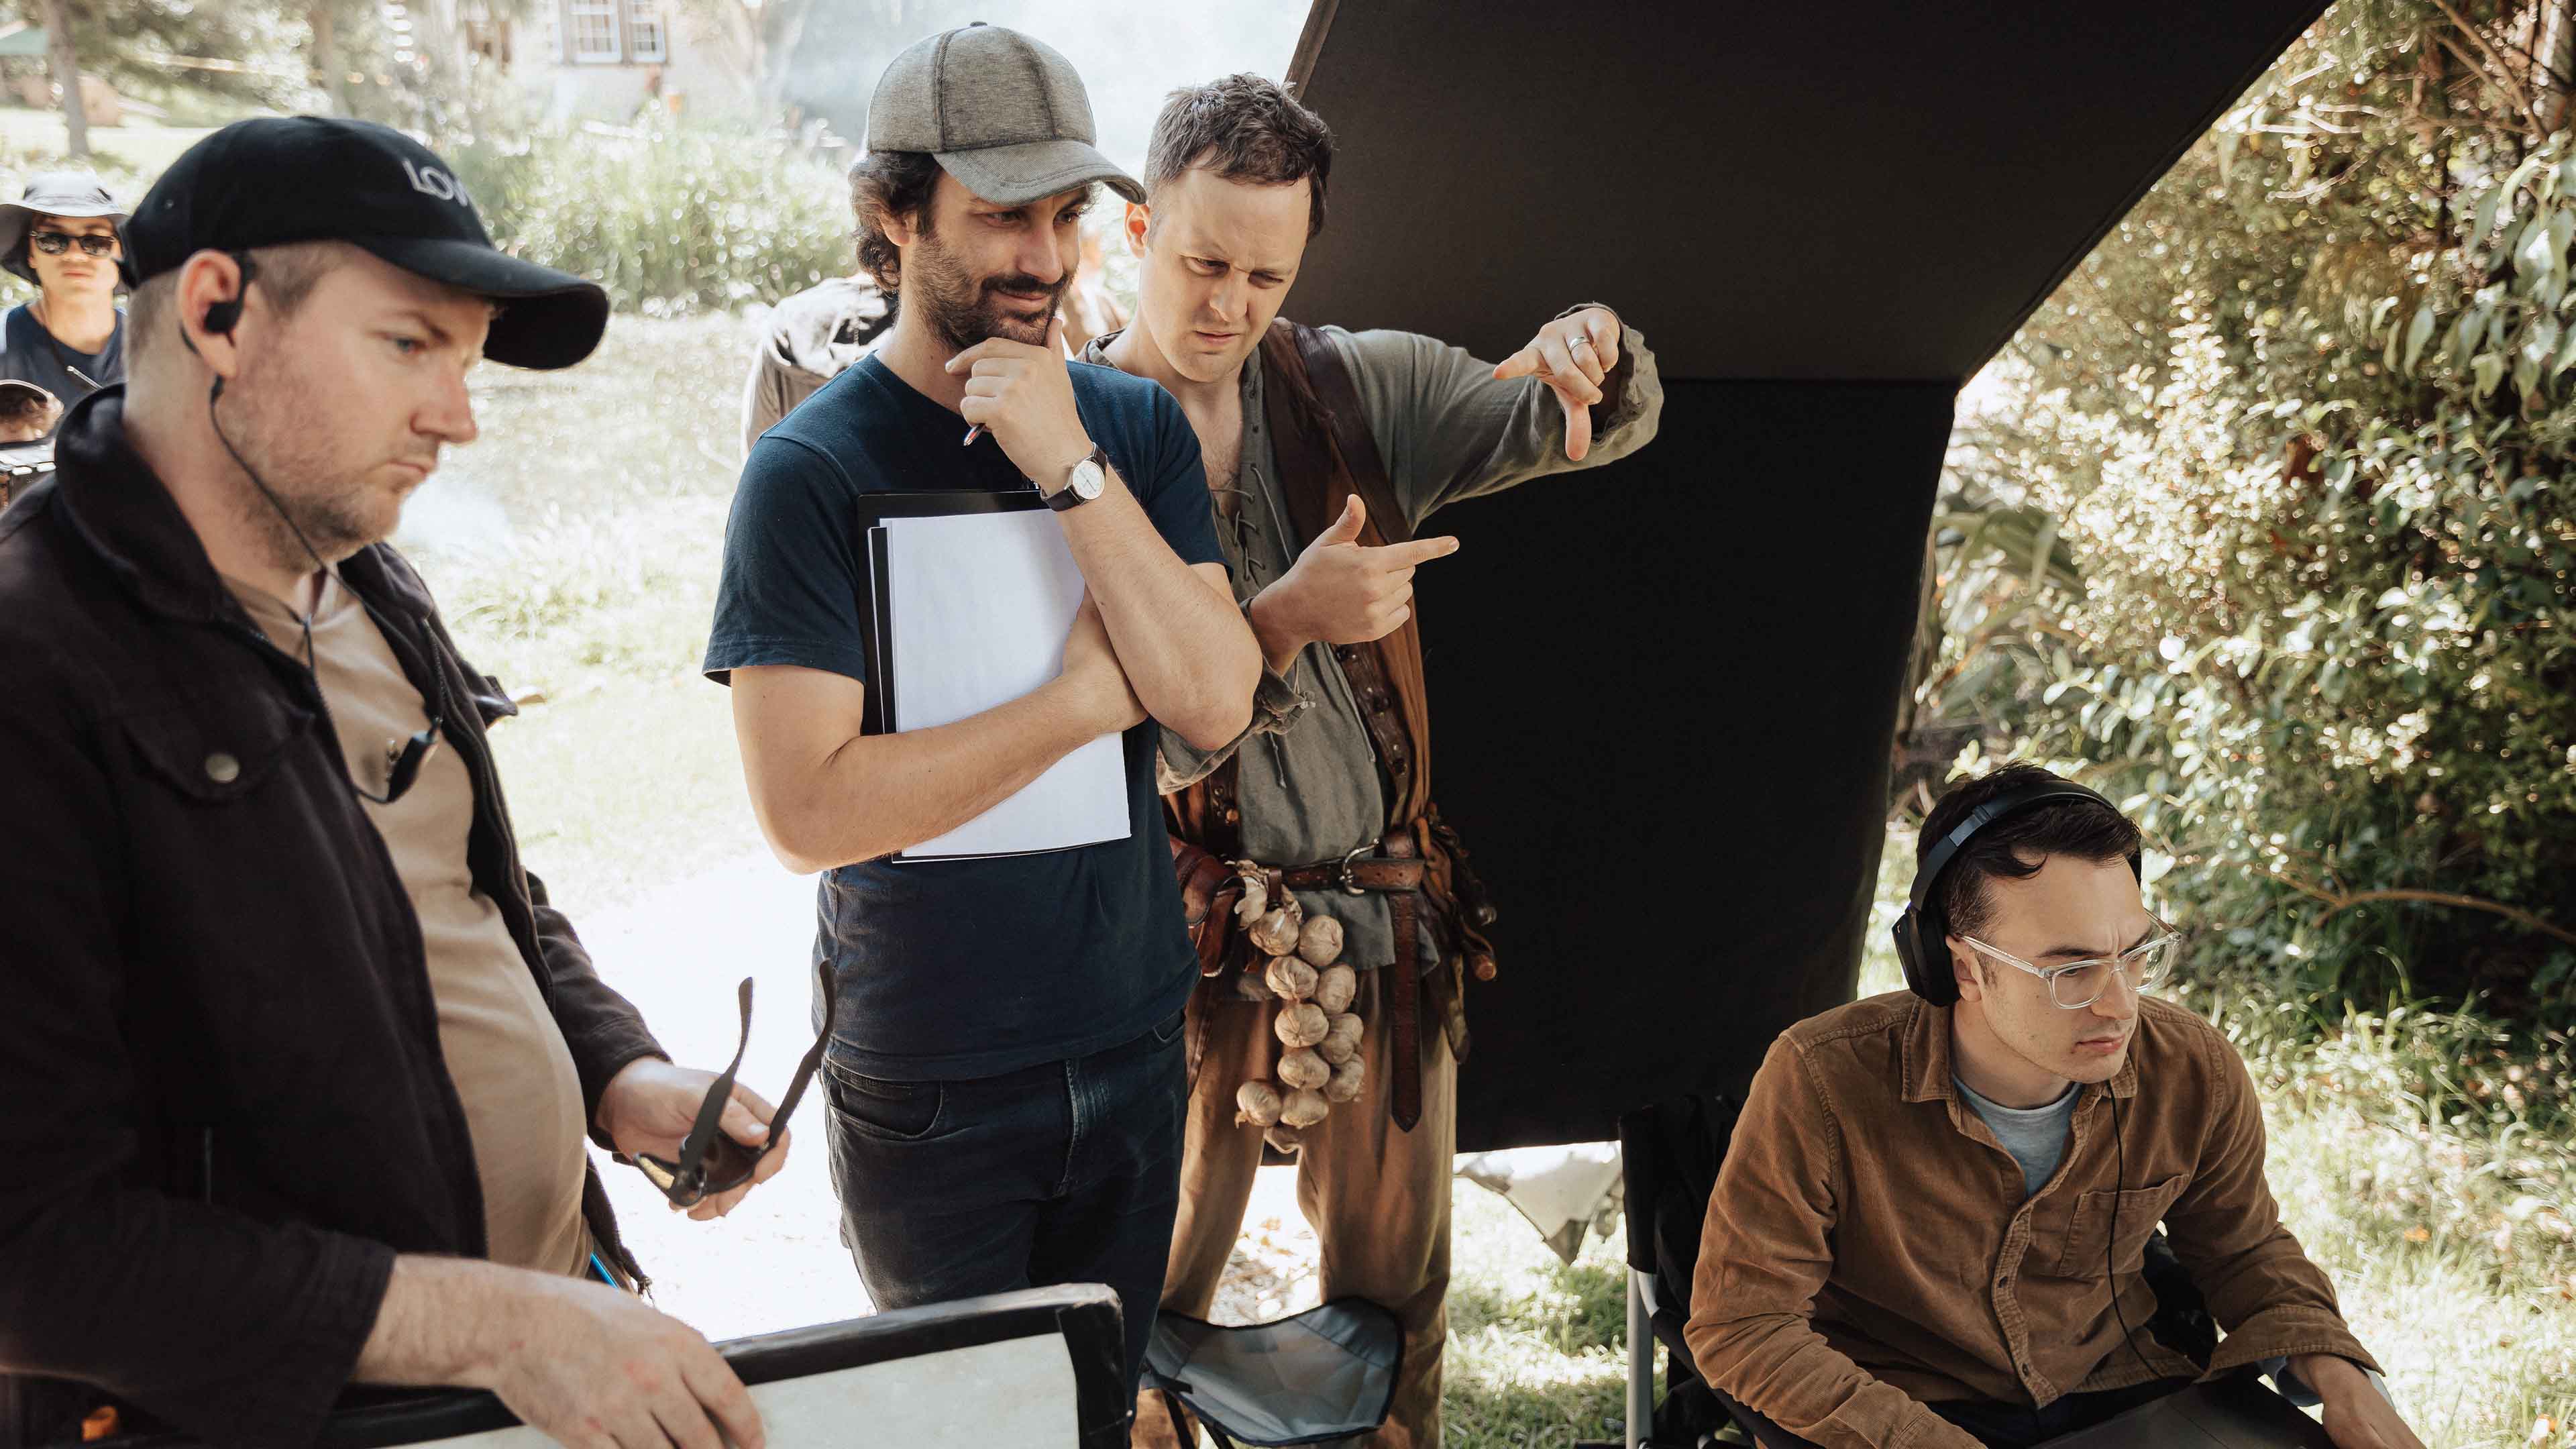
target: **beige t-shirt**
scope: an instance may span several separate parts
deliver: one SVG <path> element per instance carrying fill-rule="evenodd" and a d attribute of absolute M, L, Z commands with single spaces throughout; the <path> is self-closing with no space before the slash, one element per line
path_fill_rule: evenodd
<path fill-rule="evenodd" d="M 408 791 L 390 806 L 364 801 L 418 915 L 446 1066 L 463 1105 L 483 1193 L 491 1262 L 578 1275 L 586 1265 L 589 1248 L 581 1207 L 586 1165 L 584 1105 L 579 1079 L 564 1039 L 493 901 L 475 887 L 467 854 L 475 804 L 467 767 L 443 734 Z M 393 751 L 425 727 L 430 712 L 357 597 L 327 577 L 311 630 L 313 663 L 351 776 L 371 794 L 386 794 Z M 304 632 L 293 609 L 249 585 L 227 579 L 236 598 L 283 652 L 304 659 Z"/>

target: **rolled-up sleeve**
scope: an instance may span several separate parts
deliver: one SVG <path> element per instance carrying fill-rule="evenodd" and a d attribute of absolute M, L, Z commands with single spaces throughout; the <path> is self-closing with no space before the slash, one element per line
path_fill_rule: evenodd
<path fill-rule="evenodd" d="M 1244 731 L 1213 750 L 1200 751 L 1172 730 L 1161 731 L 1157 767 L 1157 792 L 1168 794 L 1197 783 L 1238 753 L 1256 735 L 1286 733 L 1315 703 L 1286 677 L 1265 666 L 1254 694 L 1252 718 Z"/>
<path fill-rule="evenodd" d="M 1654 439 L 1664 398 L 1657 365 L 1639 330 L 1622 325 L 1620 358 L 1611 372 L 1604 402 L 1592 408 L 1593 441 L 1582 461 L 1565 458 L 1565 414 L 1553 391 L 1539 378 L 1495 379 L 1494 364 L 1434 338 L 1406 332 L 1323 330 L 1348 364 L 1393 486 L 1415 525 L 1445 504 L 1501 491 L 1544 476 L 1599 468 L 1635 452 Z M 1561 317 L 1598 303 L 1569 308 Z"/>

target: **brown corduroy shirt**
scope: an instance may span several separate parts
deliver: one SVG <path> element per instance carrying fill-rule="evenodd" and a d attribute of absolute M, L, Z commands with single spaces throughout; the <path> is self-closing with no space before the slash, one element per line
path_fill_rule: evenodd
<path fill-rule="evenodd" d="M 2145 999 L 2128 1061 L 2110 1082 L 2082 1087 L 2059 1170 L 2028 1200 L 2020 1167 L 1953 1085 L 1949 1011 L 1900 992 L 1860 1001 L 1801 1023 L 1776 1041 L 1753 1083 L 1708 1208 L 1686 1336 L 1702 1374 L 1734 1398 L 1826 1449 L 1975 1448 L 1977 1441 L 1924 1406 L 1965 1398 L 2032 1404 L 2202 1371 L 2144 1332 L 2157 1301 L 2141 1275 L 2145 1243 L 2160 1221 L 2225 1335 L 2208 1372 L 2214 1375 L 2270 1357 L 2322 1351 L 2377 1368 L 2342 1320 L 2331 1285 L 2283 1225 L 2265 1178 L 2265 1134 L 2252 1078 L 2229 1042 L 2203 1019 L 2163 1001 Z M 2115 1315 L 2105 1246 L 2120 1294 Z"/>

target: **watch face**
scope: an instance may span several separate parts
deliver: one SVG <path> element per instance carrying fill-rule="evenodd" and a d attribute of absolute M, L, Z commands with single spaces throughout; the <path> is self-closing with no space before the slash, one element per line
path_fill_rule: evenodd
<path fill-rule="evenodd" d="M 1086 500 L 1095 499 L 1101 495 L 1105 485 L 1104 473 L 1099 463 L 1091 459 L 1086 459 L 1074 468 L 1068 480 L 1067 488 L 1077 496 Z"/>

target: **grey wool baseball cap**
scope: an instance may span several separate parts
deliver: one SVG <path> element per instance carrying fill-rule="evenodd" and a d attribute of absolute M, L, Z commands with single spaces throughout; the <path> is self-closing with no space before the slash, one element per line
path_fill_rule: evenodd
<path fill-rule="evenodd" d="M 1144 201 L 1144 188 L 1095 149 L 1095 124 L 1084 86 L 1072 65 L 1053 48 L 1011 29 L 976 22 L 920 41 L 895 58 L 880 80 L 870 101 L 866 145 L 870 152 L 927 152 L 968 190 L 990 202 L 1012 207 L 1098 181 L 1132 201 Z"/>

